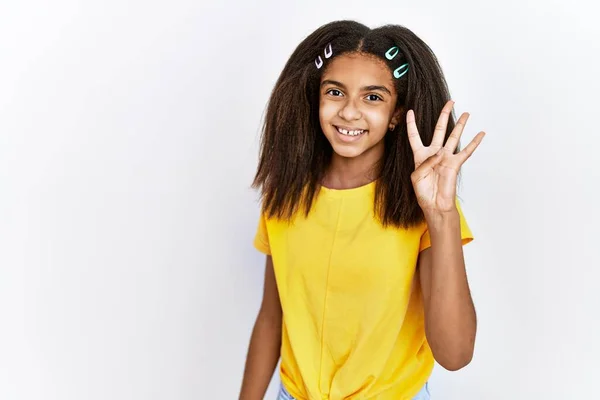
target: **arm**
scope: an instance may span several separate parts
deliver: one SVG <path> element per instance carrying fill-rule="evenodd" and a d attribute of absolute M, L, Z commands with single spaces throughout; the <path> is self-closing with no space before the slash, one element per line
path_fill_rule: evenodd
<path fill-rule="evenodd" d="M 470 293 L 466 275 L 461 236 L 460 221 L 458 210 L 452 210 L 451 212 L 427 215 L 426 218 L 431 240 L 431 246 L 421 252 L 418 260 L 425 312 L 425 329 L 427 339 L 437 362 L 445 368 L 454 371 L 462 368 L 470 362 L 473 356 L 476 331 L 476 314 Z"/>
<path fill-rule="evenodd" d="M 282 320 L 282 312 L 274 274 L 273 264 L 271 256 L 267 256 L 262 303 L 251 336 L 239 400 L 262 400 L 272 377 L 280 355 Z"/>

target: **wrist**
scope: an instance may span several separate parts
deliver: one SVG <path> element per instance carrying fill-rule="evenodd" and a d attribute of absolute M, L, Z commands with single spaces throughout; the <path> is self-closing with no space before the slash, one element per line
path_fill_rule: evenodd
<path fill-rule="evenodd" d="M 455 206 L 453 209 L 445 211 L 433 210 L 428 211 L 424 211 L 424 215 L 429 229 L 439 227 L 441 228 L 460 220 L 458 209 Z"/>

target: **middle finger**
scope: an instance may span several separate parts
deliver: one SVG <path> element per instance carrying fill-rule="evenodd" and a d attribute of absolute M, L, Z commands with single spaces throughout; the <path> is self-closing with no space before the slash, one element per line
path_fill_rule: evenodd
<path fill-rule="evenodd" d="M 437 147 L 442 147 L 444 140 L 447 128 L 447 124 L 450 114 L 455 103 L 455 102 L 451 100 L 446 103 L 441 112 L 436 125 L 435 128 L 432 140 L 431 145 Z"/>

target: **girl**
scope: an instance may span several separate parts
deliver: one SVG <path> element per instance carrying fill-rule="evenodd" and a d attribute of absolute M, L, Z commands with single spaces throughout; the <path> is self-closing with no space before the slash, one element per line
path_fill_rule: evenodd
<path fill-rule="evenodd" d="M 262 400 L 277 362 L 281 358 L 279 399 L 316 400 L 368 399 L 391 400 L 429 399 L 428 382 L 435 360 L 447 370 L 458 370 L 469 363 L 473 354 L 476 329 L 476 317 L 466 277 L 462 246 L 473 239 L 455 194 L 459 169 L 486 135 L 481 131 L 468 146 L 459 152 L 459 140 L 469 115 L 465 112 L 455 124 L 445 78 L 434 54 L 422 40 L 403 26 L 387 25 L 374 30 L 354 21 L 338 21 L 324 25 L 306 38 L 293 52 L 275 86 L 268 105 L 254 187 L 261 187 L 262 209 L 254 246 L 267 255 L 263 299 L 250 341 L 240 400 Z"/>

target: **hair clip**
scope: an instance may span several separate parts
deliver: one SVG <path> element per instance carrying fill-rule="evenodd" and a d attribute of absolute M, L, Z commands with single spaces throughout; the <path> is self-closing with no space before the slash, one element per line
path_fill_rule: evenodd
<path fill-rule="evenodd" d="M 330 58 L 332 55 L 332 48 L 331 44 L 327 44 L 329 45 L 325 48 L 324 53 L 326 58 Z M 329 52 L 328 50 L 329 48 Z"/>
<path fill-rule="evenodd" d="M 325 58 L 329 58 L 331 57 L 333 53 L 331 44 L 329 44 L 325 47 L 324 52 Z M 315 64 L 318 70 L 319 69 L 323 66 L 323 60 L 320 55 L 315 59 Z"/>
<path fill-rule="evenodd" d="M 321 57 L 322 56 L 318 56 L 316 60 L 315 58 L 315 64 L 318 70 L 319 69 L 323 66 L 323 61 Z"/>
<path fill-rule="evenodd" d="M 403 76 L 408 71 L 409 65 L 410 64 L 406 63 L 396 69 L 393 73 L 395 78 L 399 78 Z M 399 71 L 404 68 L 406 69 L 401 73 Z"/>
<path fill-rule="evenodd" d="M 385 55 L 388 60 L 392 60 L 399 52 L 399 48 L 396 46 L 394 46 L 387 50 L 387 51 L 385 54 Z M 392 53 L 393 51 L 393 55 Z"/>

